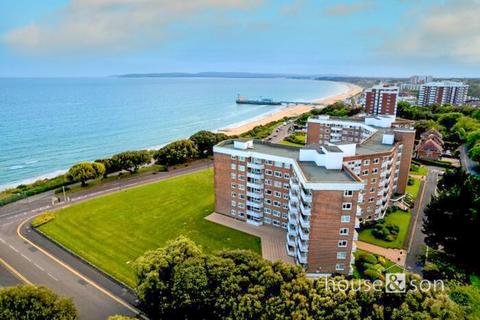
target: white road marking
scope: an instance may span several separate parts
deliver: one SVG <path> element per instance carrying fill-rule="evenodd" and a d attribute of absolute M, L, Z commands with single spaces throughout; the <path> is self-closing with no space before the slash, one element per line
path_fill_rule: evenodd
<path fill-rule="evenodd" d="M 23 254 L 21 254 L 23 258 L 25 258 L 27 261 L 31 262 L 30 258 L 27 257 Z"/>
<path fill-rule="evenodd" d="M 39 269 L 43 271 L 45 271 L 43 268 L 38 265 L 39 264 L 34 263 L 35 266 Z"/>
<path fill-rule="evenodd" d="M 8 246 L 13 250 L 18 253 L 19 252 L 16 248 L 11 245 Z"/>
<path fill-rule="evenodd" d="M 1 238 L 0 237 L 0 242 L 5 243 L 5 240 Z"/>
<path fill-rule="evenodd" d="M 58 279 L 56 278 L 51 274 L 47 272 L 48 276 L 49 276 L 56 281 L 58 281 Z"/>

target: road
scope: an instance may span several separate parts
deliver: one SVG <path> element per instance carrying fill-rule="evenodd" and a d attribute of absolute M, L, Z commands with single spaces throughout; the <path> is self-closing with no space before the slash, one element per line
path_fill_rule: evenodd
<path fill-rule="evenodd" d="M 467 156 L 467 149 L 465 145 L 462 146 L 461 145 L 459 149 L 460 153 L 460 158 L 461 164 L 464 170 L 469 173 L 475 175 L 480 175 L 480 172 L 476 171 L 477 164 Z"/>
<path fill-rule="evenodd" d="M 76 203 L 129 188 L 204 169 L 212 164 L 208 161 L 194 163 L 189 166 L 167 172 L 142 174 L 137 176 L 107 182 L 101 186 L 75 193 L 70 196 L 71 202 L 60 204 L 52 208 L 50 202 L 52 194 L 48 193 L 20 201 L 0 208 L 0 285 L 11 285 L 20 282 L 32 283 L 45 286 L 66 297 L 72 297 L 81 319 L 105 319 L 109 316 L 117 314 L 129 316 L 134 316 L 139 313 L 134 306 L 137 299 L 131 291 L 51 242 L 31 229 L 29 225 L 31 218 L 46 210 L 58 209 Z"/>
<path fill-rule="evenodd" d="M 271 135 L 264 139 L 267 141 L 274 143 L 279 143 L 287 137 L 294 124 L 293 122 L 287 122 L 287 124 L 283 124 L 276 128 Z"/>
<path fill-rule="evenodd" d="M 413 211 L 412 222 L 411 228 L 408 241 L 408 252 L 406 262 L 406 268 L 410 271 L 421 274 L 422 268 L 418 263 L 418 259 L 419 255 L 423 254 L 425 236 L 422 231 L 422 227 L 424 215 L 424 211 L 427 205 L 436 191 L 436 188 L 439 177 L 439 173 L 443 171 L 442 169 L 428 166 L 428 175 L 427 175 L 422 189 Z"/>

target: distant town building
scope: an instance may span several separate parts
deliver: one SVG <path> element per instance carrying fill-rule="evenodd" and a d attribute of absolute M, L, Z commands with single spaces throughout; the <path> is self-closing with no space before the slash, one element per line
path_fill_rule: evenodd
<path fill-rule="evenodd" d="M 443 153 L 444 142 L 441 133 L 434 129 L 430 129 L 422 134 L 418 144 L 415 148 L 415 154 L 417 158 L 429 160 L 437 160 L 441 158 Z"/>
<path fill-rule="evenodd" d="M 378 219 L 383 217 L 393 194 L 405 192 L 414 144 L 415 131 L 408 121 L 397 121 L 391 116 L 371 116 L 363 118 L 337 118 L 326 116 L 318 116 L 308 120 L 307 140 L 309 144 L 302 148 L 270 143 L 258 140 L 238 139 L 223 141 L 214 147 L 215 190 L 215 208 L 216 212 L 261 228 L 277 228 L 285 233 L 285 251 L 311 275 L 318 275 L 336 273 L 351 274 L 353 270 L 355 242 L 358 238 L 357 230 L 362 220 Z"/>
<path fill-rule="evenodd" d="M 435 104 L 442 104 L 449 103 L 455 105 L 460 105 L 464 104 L 467 98 L 468 85 L 461 82 L 449 81 L 445 81 L 443 82 L 431 82 L 421 85 L 420 88 L 418 98 L 418 105 L 425 106 Z"/>
<path fill-rule="evenodd" d="M 396 108 L 399 89 L 397 86 L 391 86 L 382 84 L 373 87 L 365 91 L 365 110 L 367 114 L 374 115 L 396 115 Z"/>

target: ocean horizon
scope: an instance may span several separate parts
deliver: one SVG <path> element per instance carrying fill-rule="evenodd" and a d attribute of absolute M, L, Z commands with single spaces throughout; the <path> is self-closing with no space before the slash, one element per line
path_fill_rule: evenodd
<path fill-rule="evenodd" d="M 73 164 L 83 161 L 89 161 L 110 156 L 121 151 L 145 149 L 156 149 L 174 140 L 185 138 L 200 130 L 216 130 L 237 125 L 278 110 L 280 106 L 238 105 L 234 102 L 237 94 L 254 99 L 262 97 L 276 100 L 311 101 L 342 93 L 348 89 L 344 83 L 328 81 L 274 78 L 128 78 L 105 77 L 101 78 L 0 78 L 0 167 L 0 190 L 46 178 L 50 178 L 63 173 Z"/>

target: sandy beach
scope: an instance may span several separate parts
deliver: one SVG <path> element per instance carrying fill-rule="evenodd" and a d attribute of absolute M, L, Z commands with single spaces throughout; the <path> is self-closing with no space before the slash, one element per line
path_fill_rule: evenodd
<path fill-rule="evenodd" d="M 293 117 L 309 111 L 315 108 L 322 108 L 333 103 L 353 96 L 361 93 L 363 89 L 356 85 L 349 83 L 343 83 L 348 86 L 348 90 L 340 94 L 315 100 L 313 101 L 324 105 L 322 106 L 315 106 L 303 105 L 287 106 L 279 110 L 251 120 L 252 121 L 246 121 L 240 124 L 217 130 L 220 132 L 230 135 L 237 135 L 247 131 L 257 126 L 267 124 L 267 123 L 281 119 L 285 117 Z"/>

